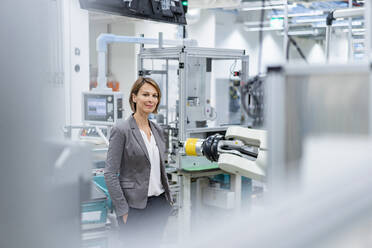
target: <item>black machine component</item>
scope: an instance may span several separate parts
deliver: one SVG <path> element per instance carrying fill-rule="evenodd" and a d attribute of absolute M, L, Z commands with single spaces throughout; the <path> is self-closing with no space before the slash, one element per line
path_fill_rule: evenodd
<path fill-rule="evenodd" d="M 123 100 L 122 98 L 118 98 L 117 101 L 117 117 L 118 119 L 122 119 L 123 117 Z"/>
<path fill-rule="evenodd" d="M 204 156 L 209 160 L 213 162 L 218 162 L 220 152 L 221 153 L 230 153 L 253 160 L 253 161 L 257 159 L 259 151 L 257 147 L 250 146 L 248 145 L 244 145 L 241 141 L 231 140 L 226 140 L 224 135 L 216 133 L 218 134 L 211 135 L 202 142 L 201 149 Z"/>
<path fill-rule="evenodd" d="M 170 23 L 174 24 L 187 25 L 185 15 L 187 11 L 187 1 L 171 0 L 79 0 L 81 8 L 94 11 L 107 13 L 111 14 L 124 16 L 149 20 Z"/>
<path fill-rule="evenodd" d="M 235 113 L 239 111 L 240 109 L 240 96 L 239 91 L 240 81 L 231 81 L 229 87 L 229 110 L 230 112 Z"/>
<path fill-rule="evenodd" d="M 202 145 L 202 148 L 203 154 L 208 160 L 212 161 L 217 162 L 219 157 L 218 149 L 218 145 L 219 141 L 224 139 L 224 135 L 219 134 L 215 134 L 206 138 Z"/>
<path fill-rule="evenodd" d="M 254 160 L 257 159 L 258 155 L 258 148 L 246 145 L 242 146 L 238 145 L 234 145 L 233 143 L 228 143 L 230 142 L 226 141 L 220 146 L 220 151 L 228 152 L 231 151 L 236 151 L 240 153 L 241 155 L 242 156 L 249 157 Z"/>
<path fill-rule="evenodd" d="M 264 76 L 255 76 L 246 82 L 242 84 L 241 91 L 241 97 L 242 105 L 247 115 L 253 119 L 253 126 L 262 126 L 264 121 L 264 86 L 263 84 L 264 80 Z"/>

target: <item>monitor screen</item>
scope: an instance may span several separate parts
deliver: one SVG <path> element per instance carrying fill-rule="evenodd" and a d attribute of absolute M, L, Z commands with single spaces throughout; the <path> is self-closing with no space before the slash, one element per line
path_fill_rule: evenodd
<path fill-rule="evenodd" d="M 87 101 L 87 112 L 88 116 L 106 116 L 106 98 L 88 98 Z"/>
<path fill-rule="evenodd" d="M 84 94 L 84 120 L 87 121 L 94 121 L 103 122 L 107 121 L 108 115 L 109 115 L 108 110 L 108 108 L 107 95 L 90 94 L 86 94 L 85 96 Z"/>

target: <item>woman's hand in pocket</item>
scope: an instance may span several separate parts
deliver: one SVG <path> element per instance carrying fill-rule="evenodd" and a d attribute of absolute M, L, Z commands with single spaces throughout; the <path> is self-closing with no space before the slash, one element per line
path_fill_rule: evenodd
<path fill-rule="evenodd" d="M 123 222 L 126 224 L 127 223 L 128 213 L 122 216 L 123 218 Z"/>

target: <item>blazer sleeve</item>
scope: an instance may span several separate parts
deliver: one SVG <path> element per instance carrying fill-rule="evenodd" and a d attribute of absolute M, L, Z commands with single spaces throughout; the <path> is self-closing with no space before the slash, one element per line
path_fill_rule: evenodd
<path fill-rule="evenodd" d="M 125 135 L 122 134 L 118 127 L 114 126 L 111 131 L 109 142 L 109 146 L 107 156 L 104 172 L 104 176 L 107 187 L 111 198 L 115 207 L 116 215 L 121 216 L 125 215 L 129 209 L 127 201 L 120 186 L 118 175 L 120 171 L 120 168 L 122 160 L 123 152 L 125 141 Z"/>

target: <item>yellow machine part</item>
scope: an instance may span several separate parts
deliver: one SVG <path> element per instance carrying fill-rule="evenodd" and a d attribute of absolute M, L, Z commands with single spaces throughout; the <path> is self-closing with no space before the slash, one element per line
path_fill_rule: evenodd
<path fill-rule="evenodd" d="M 186 140 L 185 147 L 185 151 L 187 155 L 192 156 L 197 156 L 196 149 L 196 143 L 197 143 L 199 139 L 197 138 L 190 138 Z"/>

